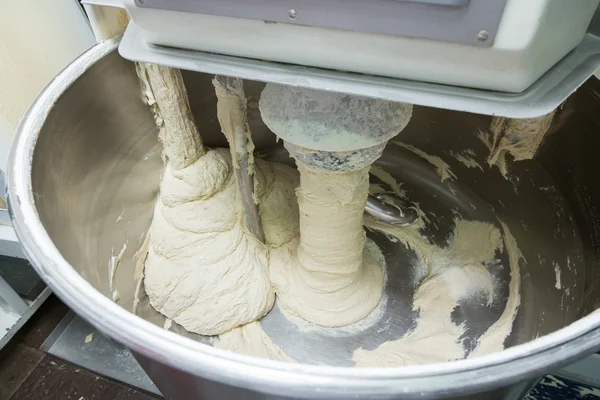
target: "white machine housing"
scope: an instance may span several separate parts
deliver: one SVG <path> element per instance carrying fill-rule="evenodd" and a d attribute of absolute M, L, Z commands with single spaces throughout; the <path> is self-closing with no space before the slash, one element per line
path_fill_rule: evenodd
<path fill-rule="evenodd" d="M 507 0 L 494 36 L 486 46 L 410 37 L 405 37 L 312 26 L 176 11 L 144 7 L 150 0 L 136 3 L 132 0 L 125 0 L 124 4 L 146 43 L 258 59 L 420 81 L 514 93 L 523 91 L 576 46 L 582 39 L 599 2 L 598 0 Z M 485 25 L 473 32 L 473 40 L 480 33 L 480 39 L 487 39 L 493 30 Z M 303 9 L 299 6 L 295 9 L 285 10 L 285 17 L 299 19 Z M 412 7 L 436 7 L 443 10 L 444 6 L 427 1 Z M 490 4 L 498 0 L 472 0 L 465 2 L 479 6 L 483 3 Z M 423 13 L 423 20 L 417 24 L 437 24 L 438 20 L 427 20 L 427 14 Z M 447 13 L 456 13 L 451 7 L 445 6 Z M 175 3 L 187 3 L 179 0 Z"/>

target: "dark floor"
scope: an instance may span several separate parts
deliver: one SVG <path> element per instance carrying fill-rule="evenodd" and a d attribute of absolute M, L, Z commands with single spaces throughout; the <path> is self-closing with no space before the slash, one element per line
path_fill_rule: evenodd
<path fill-rule="evenodd" d="M 0 351 L 0 400 L 9 400 L 30 399 L 34 400 L 59 399 L 88 400 L 92 399 L 109 400 L 148 400 L 159 399 L 157 397 L 95 374 L 92 372 L 56 358 L 40 350 L 40 346 L 69 310 L 56 296 L 52 295 L 33 316 L 4 349 Z"/>

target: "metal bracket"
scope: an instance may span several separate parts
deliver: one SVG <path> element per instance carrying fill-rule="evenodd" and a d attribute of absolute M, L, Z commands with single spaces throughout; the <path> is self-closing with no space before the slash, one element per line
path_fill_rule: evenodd
<path fill-rule="evenodd" d="M 28 305 L 21 298 L 4 279 L 0 275 L 0 309 L 9 310 L 16 314 L 20 316 L 24 315 L 28 308 Z"/>
<path fill-rule="evenodd" d="M 2 170 L 0 170 L 0 225 L 6 225 L 10 226 L 11 222 L 7 207 L 7 201 L 5 176 Z"/>

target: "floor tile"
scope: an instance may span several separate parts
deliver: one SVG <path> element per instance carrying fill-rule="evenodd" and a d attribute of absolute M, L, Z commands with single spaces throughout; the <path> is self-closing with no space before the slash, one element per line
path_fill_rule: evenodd
<path fill-rule="evenodd" d="M 16 343 L 9 343 L 0 353 L 0 399 L 9 399 L 30 375 L 45 357 L 42 351 L 28 347 L 24 345 Z"/>
<path fill-rule="evenodd" d="M 155 396 L 143 393 L 121 384 L 93 374 L 89 371 L 61 361 L 50 356 L 46 356 L 32 372 L 21 386 L 9 400 L 51 400 L 58 399 L 91 400 L 95 399 L 102 400 L 108 399 L 121 400 L 155 400 Z"/>

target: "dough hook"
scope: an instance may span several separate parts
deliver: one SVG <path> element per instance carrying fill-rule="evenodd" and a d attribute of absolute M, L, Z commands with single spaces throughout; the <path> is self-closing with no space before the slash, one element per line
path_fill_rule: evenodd
<path fill-rule="evenodd" d="M 415 207 L 411 207 L 407 202 L 395 193 L 387 192 L 374 195 L 369 195 L 367 201 L 365 208 L 365 212 L 369 215 L 381 221 L 400 226 L 409 225 L 416 221 L 419 215 L 417 210 Z"/>

